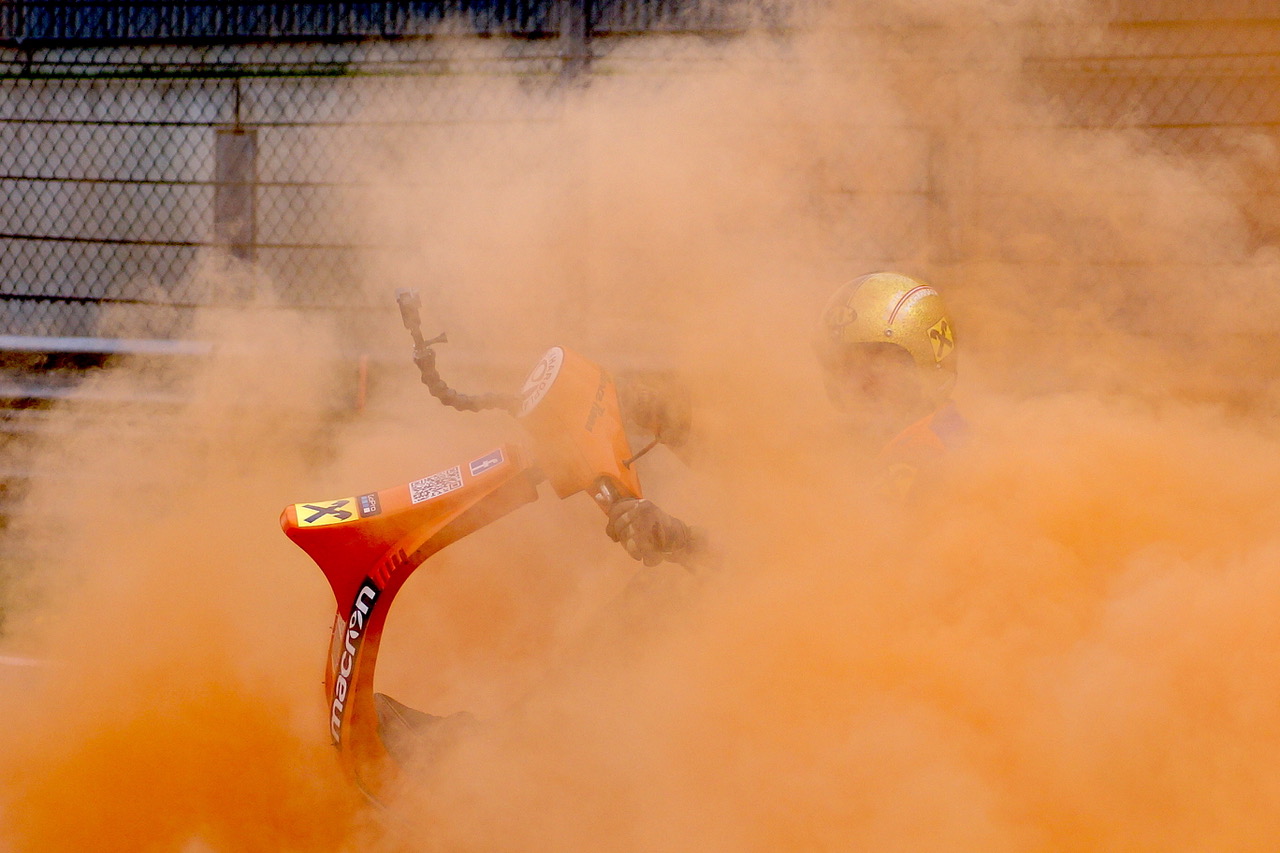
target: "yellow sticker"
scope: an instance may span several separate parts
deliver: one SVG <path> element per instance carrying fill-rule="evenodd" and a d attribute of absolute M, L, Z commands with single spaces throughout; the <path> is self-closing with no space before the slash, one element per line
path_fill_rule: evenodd
<path fill-rule="evenodd" d="M 929 329 L 929 337 L 932 343 L 936 362 L 939 362 L 955 348 L 953 334 L 948 320 L 944 317 Z"/>
<path fill-rule="evenodd" d="M 903 462 L 898 462 L 890 465 L 883 475 L 879 490 L 880 496 L 899 501 L 905 501 L 911 493 L 916 481 L 918 470 L 916 466 Z"/>
<path fill-rule="evenodd" d="M 358 519 L 359 515 L 357 508 L 356 498 L 350 497 L 341 499 L 295 504 L 295 508 L 299 527 L 309 527 L 322 526 L 341 523 Z"/>

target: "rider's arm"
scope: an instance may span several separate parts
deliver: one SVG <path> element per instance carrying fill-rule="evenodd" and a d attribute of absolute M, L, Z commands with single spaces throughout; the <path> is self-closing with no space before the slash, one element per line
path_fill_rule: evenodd
<path fill-rule="evenodd" d="M 712 561 L 705 530 L 687 525 L 648 500 L 629 498 L 616 501 L 611 507 L 605 532 L 615 541 L 619 541 L 631 556 L 650 567 L 668 559 L 691 569 L 707 567 Z M 676 374 L 649 371 L 626 374 L 617 377 L 620 407 L 627 422 L 665 445 L 687 462 L 682 453 L 691 437 L 692 407 L 689 390 Z"/>

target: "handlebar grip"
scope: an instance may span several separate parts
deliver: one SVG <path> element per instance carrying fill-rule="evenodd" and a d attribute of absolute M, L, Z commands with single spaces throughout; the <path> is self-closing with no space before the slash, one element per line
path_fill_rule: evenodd
<path fill-rule="evenodd" d="M 607 514 L 617 501 L 623 499 L 625 496 L 612 479 L 603 475 L 597 479 L 591 492 L 592 498 Z"/>

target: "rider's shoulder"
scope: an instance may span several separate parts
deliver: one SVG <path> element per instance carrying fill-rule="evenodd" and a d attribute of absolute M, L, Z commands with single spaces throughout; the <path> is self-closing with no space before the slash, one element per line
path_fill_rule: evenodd
<path fill-rule="evenodd" d="M 963 416 L 954 402 L 949 402 L 925 418 L 928 428 L 937 438 L 947 450 L 953 450 L 966 444 L 969 438 L 970 430 L 969 423 Z"/>
<path fill-rule="evenodd" d="M 890 460 L 897 458 L 942 455 L 961 446 L 968 440 L 969 425 L 953 402 L 949 402 L 906 427 L 889 441 L 880 454 L 882 458 Z"/>

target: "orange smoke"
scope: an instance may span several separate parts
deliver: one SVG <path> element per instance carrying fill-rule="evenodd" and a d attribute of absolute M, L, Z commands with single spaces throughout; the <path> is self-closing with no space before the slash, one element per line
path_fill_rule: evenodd
<path fill-rule="evenodd" d="M 1268 666 L 1280 651 L 1280 504 L 1272 319 L 1280 310 L 1275 259 L 1249 250 L 1232 160 L 1175 159 L 1137 133 L 1074 130 L 1027 56 L 1107 39 L 1084 9 L 1063 4 L 885 1 L 822 8 L 784 41 L 750 36 L 730 45 L 668 45 L 678 74 L 647 73 L 634 43 L 617 45 L 589 86 L 553 102 L 469 78 L 407 82 L 505 102 L 528 123 L 437 126 L 383 142 L 396 156 L 367 157 L 378 192 L 352 198 L 343 223 L 422 250 L 369 258 L 361 287 L 389 308 L 378 340 L 350 342 L 404 356 L 390 288 L 421 286 L 427 325 L 450 330 L 440 370 L 463 391 L 513 386 L 546 345 L 566 343 L 613 367 L 679 367 L 694 387 L 699 432 L 686 466 L 662 449 L 640 463 L 650 498 L 711 531 L 721 568 L 694 578 L 671 566 L 642 572 L 600 532 L 604 521 L 589 501 L 541 501 L 433 557 L 397 600 L 384 643 L 382 690 L 436 715 L 470 708 L 483 722 L 417 775 L 387 812 L 357 812 L 328 755 L 319 683 L 332 606 L 320 574 L 275 528 L 279 507 L 297 500 L 358 493 L 427 474 L 520 434 L 501 416 L 450 413 L 426 398 L 410 368 L 386 373 L 359 419 L 333 409 L 345 375 L 313 357 L 335 348 L 335 329 L 259 305 L 207 320 L 200 334 L 223 345 L 208 364 L 170 378 L 191 402 L 166 420 L 136 415 L 142 433 L 52 438 L 47 458 L 89 478 L 53 480 L 31 500 L 18 530 L 37 559 L 25 576 L 36 595 L 10 634 L 59 662 L 26 694 L 5 763 L 0 836 L 18 848 L 347 849 L 937 850 L 1268 849 L 1277 833 L 1280 694 Z M 973 423 L 973 442 L 903 510 L 882 505 L 861 486 L 866 460 L 827 404 L 807 340 L 822 300 L 845 278 L 892 265 L 935 281 L 954 312 L 960 349 L 959 405 Z M 124 369 L 100 381 L 127 385 L 150 378 Z"/>
<path fill-rule="evenodd" d="M 133 674 L 141 683 L 126 680 L 117 686 L 122 696 L 94 692 L 90 704 L 74 713 L 52 713 L 41 721 L 43 729 L 6 782 L 8 832 L 18 850 L 331 850 L 346 842 L 356 825 L 356 794 L 342 786 L 326 748 L 291 724 L 289 703 L 241 680 L 233 667 L 201 661 L 198 675 L 192 672 L 193 660 L 175 660 L 165 669 Z"/>

